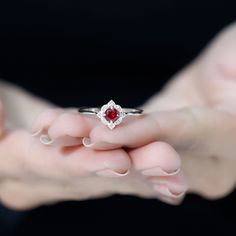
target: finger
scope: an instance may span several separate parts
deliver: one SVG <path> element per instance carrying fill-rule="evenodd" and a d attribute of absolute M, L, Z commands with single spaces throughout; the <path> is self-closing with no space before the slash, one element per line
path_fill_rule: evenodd
<path fill-rule="evenodd" d="M 123 147 L 135 148 L 136 147 L 142 146 L 155 141 L 161 140 L 166 142 L 178 149 L 192 149 L 207 146 L 208 150 L 210 145 L 221 142 L 226 142 L 222 137 L 222 134 L 228 136 L 233 133 L 232 130 L 235 130 L 234 119 L 232 115 L 223 112 L 219 110 L 200 108 L 186 108 L 180 110 L 164 112 L 158 112 L 145 115 L 129 123 L 124 122 L 124 123 L 113 130 L 112 131 L 106 128 L 98 126 L 93 129 L 90 134 L 89 147 L 96 149 L 109 149 Z"/>
<path fill-rule="evenodd" d="M 51 144 L 56 142 L 58 144 L 60 143 L 62 146 L 75 145 L 79 142 L 81 145 L 81 141 L 83 137 L 88 136 L 91 130 L 98 122 L 97 120 L 90 117 L 86 117 L 78 114 L 78 112 L 74 111 L 72 112 L 66 112 L 59 115 L 51 124 L 48 129 L 48 137 L 43 136 L 44 140 L 40 140 L 45 144 Z"/>
<path fill-rule="evenodd" d="M 82 144 L 82 138 L 76 138 L 69 136 L 58 137 L 57 139 L 53 139 L 47 134 L 42 134 L 39 138 L 40 142 L 43 144 L 48 146 L 51 145 L 59 146 L 64 147 L 68 147 L 77 146 Z"/>
<path fill-rule="evenodd" d="M 140 172 L 145 176 L 171 176 L 176 175 L 179 171 L 181 166 L 181 162 L 180 158 L 178 154 L 169 144 L 162 142 L 154 142 L 152 143 L 132 150 L 128 152 L 130 156 L 133 166 L 134 169 Z"/>
<path fill-rule="evenodd" d="M 131 159 L 132 165 L 135 170 L 139 172 L 144 176 L 146 181 L 150 184 L 153 190 L 156 194 L 154 196 L 169 204 L 176 205 L 180 204 L 187 190 L 187 185 L 186 180 L 181 170 L 181 162 L 180 158 L 178 154 L 169 144 L 162 142 L 154 142 L 152 143 L 132 150 L 128 152 Z"/>
<path fill-rule="evenodd" d="M 158 177 L 151 177 L 147 180 L 152 184 L 153 188 L 153 190 L 162 195 L 167 197 L 176 198 L 180 198 L 186 194 L 187 188 L 187 183 L 185 178 L 182 172 L 180 172 L 174 176 Z"/>
<path fill-rule="evenodd" d="M 27 162 L 30 164 L 31 172 L 37 174 L 41 176 L 46 176 L 51 179 L 74 180 L 80 177 L 94 176 L 113 177 L 122 177 L 127 175 L 131 164 L 128 155 L 125 151 L 121 150 L 103 151 L 103 152 L 90 149 L 84 147 L 68 148 L 64 150 L 62 148 L 59 152 L 58 148 L 53 146 L 49 150 L 46 146 L 40 145 L 37 141 L 31 148 L 29 156 L 37 155 L 37 156 L 42 158 L 35 159 L 31 159 Z"/>
<path fill-rule="evenodd" d="M 52 123 L 58 116 L 64 112 L 64 109 L 58 108 L 53 108 L 55 109 L 50 109 L 46 110 L 39 115 L 35 120 L 33 123 L 31 130 L 32 136 L 36 136 L 43 132 L 43 131 L 48 129 Z"/>
<path fill-rule="evenodd" d="M 21 131 L 15 131 L 8 134 L 1 143 L 0 150 L 3 156 L 8 156 L 8 162 L 5 161 L 1 162 L 1 174 L 7 173 L 8 176 L 10 172 L 14 176 L 21 176 L 22 178 L 41 179 L 61 180 L 62 181 L 74 180 L 78 181 L 77 177 L 93 176 L 116 177 L 122 177 L 127 175 L 131 164 L 128 154 L 123 150 L 103 151 L 103 152 L 90 149 L 83 147 L 63 148 L 59 148 L 56 146 L 48 147 L 40 144 L 37 140 L 29 136 L 27 132 L 19 130 Z M 15 144 L 14 149 L 10 148 L 14 142 Z"/>
<path fill-rule="evenodd" d="M 168 204 L 176 206 L 181 204 L 183 201 L 185 196 L 183 194 L 183 196 L 178 198 L 168 197 L 161 194 L 160 193 L 157 197 L 158 200 L 160 200 L 165 203 Z"/>
<path fill-rule="evenodd" d="M 128 154 L 124 150 L 120 149 L 109 151 L 98 151 L 90 149 L 84 147 L 80 147 L 77 151 L 68 156 L 67 156 L 66 160 L 64 157 L 63 165 L 68 166 L 67 170 L 74 176 L 86 176 L 95 174 L 99 176 L 108 177 L 122 177 L 128 175 L 131 164 Z"/>

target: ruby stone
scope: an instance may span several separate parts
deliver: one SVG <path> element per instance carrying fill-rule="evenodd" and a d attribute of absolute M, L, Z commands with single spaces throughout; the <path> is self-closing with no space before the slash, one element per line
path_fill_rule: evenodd
<path fill-rule="evenodd" d="M 119 111 L 114 108 L 108 108 L 105 113 L 105 116 L 106 120 L 110 122 L 110 121 L 115 122 L 119 117 Z"/>

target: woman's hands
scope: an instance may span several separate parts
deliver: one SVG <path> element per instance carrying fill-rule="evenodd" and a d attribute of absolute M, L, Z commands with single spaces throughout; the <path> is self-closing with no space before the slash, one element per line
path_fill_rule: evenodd
<path fill-rule="evenodd" d="M 24 94 L 21 98 L 14 99 L 6 93 L 2 99 L 6 109 L 6 118 L 8 125 L 12 130 L 3 132 L 0 141 L 0 197 L 2 202 L 13 208 L 24 209 L 47 203 L 70 199 L 77 200 L 106 196 L 115 193 L 130 194 L 147 198 L 157 198 L 172 204 L 179 204 L 182 200 L 188 187 L 188 192 L 196 193 L 208 198 L 217 198 L 225 196 L 235 188 L 236 162 L 235 154 L 236 126 L 236 26 L 233 25 L 220 34 L 205 51 L 195 61 L 173 78 L 162 92 L 151 99 L 143 106 L 146 112 L 145 116 L 132 120 L 127 120 L 121 125 L 112 131 L 108 129 L 98 121 L 78 115 L 74 110 L 51 109 L 52 105 Z M 33 127 L 34 137 L 30 136 L 24 129 L 28 129 L 34 115 L 46 109 L 36 120 Z M 0 105 L 0 131 L 3 130 L 3 109 Z M 27 107 L 34 112 L 30 115 L 22 113 L 22 107 Z M 45 144 L 51 146 L 44 146 L 38 141 L 39 136 Z M 8 90 L 2 89 L 1 95 Z"/>

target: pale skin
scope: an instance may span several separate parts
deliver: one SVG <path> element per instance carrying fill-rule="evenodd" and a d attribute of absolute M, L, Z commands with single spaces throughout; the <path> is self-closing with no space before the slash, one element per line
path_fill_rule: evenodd
<path fill-rule="evenodd" d="M 156 198 L 173 205 L 180 204 L 186 193 L 195 193 L 210 199 L 217 199 L 227 195 L 235 188 L 236 172 L 236 66 L 236 25 L 232 25 L 217 36 L 203 52 L 188 66 L 172 78 L 162 92 L 154 96 L 142 106 L 145 111 L 145 115 L 135 119 L 127 119 L 122 124 L 111 131 L 95 118 L 79 115 L 75 109 L 64 109 L 56 108 L 47 102 L 7 85 L 1 86 L 0 96 L 2 100 L 0 123 L 2 137 L 0 141 L 0 198 L 3 204 L 15 209 L 25 209 L 65 200 L 81 200 L 108 196 L 115 193 L 135 195 L 145 198 Z M 4 125 L 3 112 L 5 108 L 7 124 L 11 129 L 3 129 Z M 42 134 L 47 136 L 43 140 L 47 145 L 40 144 L 39 139 Z M 33 136 L 29 135 L 28 130 L 33 122 L 32 130 Z M 30 107 L 30 112 L 21 112 Z M 6 99 L 13 96 L 18 99 Z"/>

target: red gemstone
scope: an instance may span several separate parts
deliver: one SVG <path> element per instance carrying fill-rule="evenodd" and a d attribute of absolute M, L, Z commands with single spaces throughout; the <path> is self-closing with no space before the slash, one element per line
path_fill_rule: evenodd
<path fill-rule="evenodd" d="M 108 108 L 105 113 L 105 116 L 106 120 L 114 122 L 115 121 L 119 118 L 119 113 L 116 109 L 112 108 Z"/>

